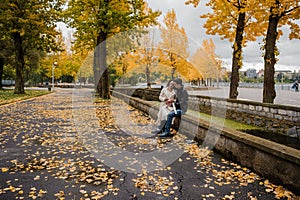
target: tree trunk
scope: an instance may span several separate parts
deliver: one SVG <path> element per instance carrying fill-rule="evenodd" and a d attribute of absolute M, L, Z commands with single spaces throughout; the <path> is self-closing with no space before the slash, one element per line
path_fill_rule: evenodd
<path fill-rule="evenodd" d="M 146 66 L 146 74 L 147 84 L 147 88 L 150 89 L 151 87 L 150 71 L 150 66 L 149 65 L 151 64 L 147 63 Z"/>
<path fill-rule="evenodd" d="M 23 41 L 21 36 L 20 33 L 14 33 L 13 36 L 14 43 L 15 47 L 16 57 L 16 61 L 15 63 L 16 71 L 15 88 L 14 93 L 17 94 L 24 94 L 25 92 L 24 87 L 24 83 L 23 72 L 25 64 L 24 57 L 23 45 Z"/>
<path fill-rule="evenodd" d="M 175 77 L 175 70 L 176 70 L 175 66 L 175 62 L 173 57 L 173 53 L 171 51 L 170 53 L 170 60 L 172 69 L 171 70 L 171 79 L 173 80 Z"/>
<path fill-rule="evenodd" d="M 3 75 L 4 63 L 4 59 L 2 58 L 0 58 L 0 90 L 3 89 L 2 81 L 3 79 Z"/>
<path fill-rule="evenodd" d="M 266 103 L 274 103 L 274 100 L 276 96 L 275 85 L 274 77 L 275 71 L 274 67 L 276 63 L 275 53 L 276 47 L 276 39 L 278 34 L 277 29 L 278 24 L 280 17 L 276 14 L 272 14 L 273 10 L 273 7 L 271 7 L 269 19 L 268 29 L 267 32 L 265 48 L 264 67 L 265 68 L 264 73 L 264 79 L 263 98 L 263 102 Z"/>
<path fill-rule="evenodd" d="M 94 67 L 96 91 L 99 95 L 102 98 L 106 99 L 110 99 L 110 87 L 109 76 L 109 72 L 106 61 L 107 59 L 106 44 L 107 34 L 102 31 L 99 35 L 97 39 L 97 47 L 95 48 Z"/>
<path fill-rule="evenodd" d="M 109 76 L 109 72 L 108 68 L 106 68 L 103 73 L 98 83 L 98 87 L 97 85 L 98 90 L 97 90 L 100 97 L 104 99 L 110 99 L 110 91 Z"/>
<path fill-rule="evenodd" d="M 245 25 L 245 14 L 244 12 L 240 12 L 239 14 L 238 21 L 238 25 L 237 25 L 235 41 L 233 47 L 232 69 L 231 77 L 230 88 L 229 98 L 236 99 L 237 99 L 238 93 L 237 89 L 239 84 L 239 70 L 242 66 L 242 46 L 243 36 Z"/>
<path fill-rule="evenodd" d="M 175 67 L 172 67 L 171 71 L 172 69 L 171 74 L 171 79 L 173 80 L 175 77 L 175 69 L 176 71 Z"/>
<path fill-rule="evenodd" d="M 95 90 L 98 95 L 99 95 L 98 88 L 98 84 L 100 80 L 101 75 L 100 60 L 100 47 L 98 44 L 95 48 L 94 53 L 93 68 L 94 76 Z"/>

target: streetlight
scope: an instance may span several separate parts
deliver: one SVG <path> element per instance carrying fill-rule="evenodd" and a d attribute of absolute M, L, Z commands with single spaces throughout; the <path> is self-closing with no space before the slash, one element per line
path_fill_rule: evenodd
<path fill-rule="evenodd" d="M 57 65 L 57 62 L 53 62 L 52 67 L 52 91 L 54 91 L 54 70 Z"/>

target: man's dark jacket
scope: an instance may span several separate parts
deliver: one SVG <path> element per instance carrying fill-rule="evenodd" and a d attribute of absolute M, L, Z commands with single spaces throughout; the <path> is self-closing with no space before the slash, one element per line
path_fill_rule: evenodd
<path fill-rule="evenodd" d="M 177 110 L 178 109 L 182 110 L 183 114 L 187 112 L 188 106 L 188 94 L 183 85 L 182 87 L 176 90 L 176 100 L 175 105 Z"/>

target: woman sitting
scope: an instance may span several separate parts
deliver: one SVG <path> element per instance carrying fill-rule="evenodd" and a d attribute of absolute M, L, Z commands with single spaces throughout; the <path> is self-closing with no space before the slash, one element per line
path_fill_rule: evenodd
<path fill-rule="evenodd" d="M 174 82 L 171 80 L 170 80 L 165 88 L 162 89 L 159 96 L 159 100 L 163 103 L 161 103 L 159 111 L 157 115 L 156 126 L 157 124 L 157 129 L 151 132 L 157 134 L 158 134 L 161 132 L 162 132 L 166 122 L 168 113 L 173 110 L 173 106 L 172 105 L 175 99 L 176 95 L 175 91 L 174 90 Z"/>

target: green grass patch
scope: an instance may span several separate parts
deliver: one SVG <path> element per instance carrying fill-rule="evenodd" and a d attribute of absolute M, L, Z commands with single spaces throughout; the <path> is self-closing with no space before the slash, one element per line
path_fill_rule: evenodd
<path fill-rule="evenodd" d="M 259 127 L 243 123 L 238 122 L 228 119 L 211 115 L 203 113 L 200 113 L 195 111 L 189 110 L 188 113 L 189 114 L 198 118 L 202 120 L 210 122 L 212 125 L 215 124 L 220 125 L 218 126 L 223 126 L 230 129 L 239 130 L 246 130 L 261 129 Z"/>
<path fill-rule="evenodd" d="M 50 93 L 49 91 L 45 90 L 27 90 L 26 89 L 25 94 L 14 94 L 14 90 L 10 89 L 3 89 L 5 90 L 0 90 L 0 105 L 2 105 L 19 101 L 35 97 L 43 95 Z"/>

